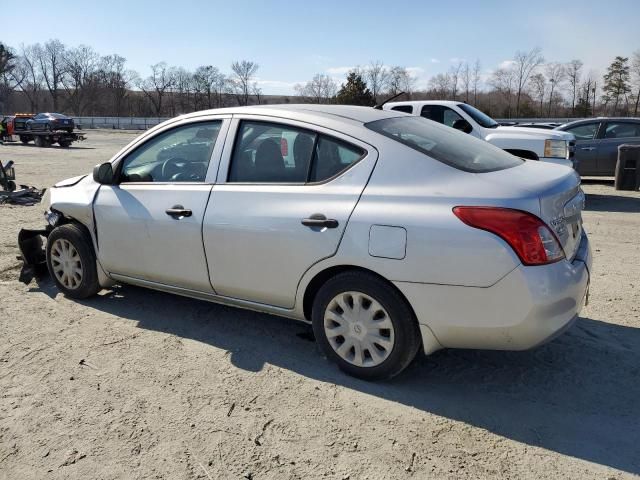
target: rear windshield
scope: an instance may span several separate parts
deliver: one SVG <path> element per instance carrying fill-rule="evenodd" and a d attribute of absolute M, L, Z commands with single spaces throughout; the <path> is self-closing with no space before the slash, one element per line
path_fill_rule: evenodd
<path fill-rule="evenodd" d="M 421 117 L 407 117 L 403 116 L 379 120 L 365 124 L 367 128 L 399 142 L 434 159 L 460 170 L 476 173 L 483 173 L 506 169 L 521 165 L 524 161 L 488 143 L 456 130 Z"/>

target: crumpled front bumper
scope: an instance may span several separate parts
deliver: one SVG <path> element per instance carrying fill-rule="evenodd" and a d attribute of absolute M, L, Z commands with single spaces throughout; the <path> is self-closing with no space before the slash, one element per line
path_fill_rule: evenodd
<path fill-rule="evenodd" d="M 46 228 L 38 230 L 20 229 L 18 236 L 18 244 L 23 264 L 20 274 L 19 280 L 27 285 L 32 281 L 34 277 L 38 278 L 47 273 L 45 245 L 43 238 L 47 238 L 51 230 L 50 228 Z"/>

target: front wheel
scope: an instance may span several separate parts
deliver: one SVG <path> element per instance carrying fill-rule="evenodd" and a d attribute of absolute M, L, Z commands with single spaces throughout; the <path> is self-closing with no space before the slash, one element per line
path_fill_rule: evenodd
<path fill-rule="evenodd" d="M 96 266 L 96 259 L 91 241 L 86 232 L 77 224 L 66 224 L 55 228 L 50 234 L 47 240 L 46 257 L 48 269 L 58 288 L 66 296 L 78 299 L 84 299 L 97 293 L 100 289 Z"/>
<path fill-rule="evenodd" d="M 388 379 L 402 372 L 416 356 L 421 344 L 420 332 L 414 314 L 404 298 L 387 282 L 371 274 L 353 271 L 340 274 L 326 282 L 317 294 L 313 304 L 312 320 L 315 337 L 328 358 L 335 362 L 341 370 L 353 376 L 369 380 Z"/>

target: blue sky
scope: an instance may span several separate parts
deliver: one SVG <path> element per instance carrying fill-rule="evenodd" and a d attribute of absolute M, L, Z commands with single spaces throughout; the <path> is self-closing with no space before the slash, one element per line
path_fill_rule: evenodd
<path fill-rule="evenodd" d="M 306 81 L 316 73 L 328 73 L 340 80 L 348 67 L 367 64 L 371 60 L 380 60 L 387 64 L 409 67 L 422 87 L 433 74 L 445 71 L 459 59 L 474 61 L 480 59 L 485 75 L 513 56 L 515 51 L 540 46 L 547 60 L 564 62 L 579 57 L 585 64 L 586 70 L 594 69 L 601 75 L 615 55 L 629 55 L 640 48 L 640 0 L 568 1 L 501 1 L 333 1 L 194 1 L 184 0 L 162 1 L 131 0 L 89 1 L 74 5 L 34 0 L 30 9 L 3 9 L 0 15 L 0 41 L 16 47 L 21 43 L 34 43 L 56 38 L 69 45 L 88 44 L 102 54 L 117 53 L 127 58 L 129 67 L 147 76 L 150 64 L 162 61 L 192 69 L 203 64 L 212 64 L 227 72 L 232 60 L 249 59 L 259 63 L 258 81 L 264 93 L 292 93 L 294 84 Z"/>

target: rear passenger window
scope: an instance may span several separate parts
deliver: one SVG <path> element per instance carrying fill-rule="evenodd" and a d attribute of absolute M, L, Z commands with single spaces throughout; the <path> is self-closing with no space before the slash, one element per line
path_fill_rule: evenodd
<path fill-rule="evenodd" d="M 273 183 L 305 183 L 308 176 L 310 163 L 316 138 L 316 134 L 310 131 L 282 125 L 260 122 L 242 122 L 237 137 L 228 178 L 228 182 Z"/>
<path fill-rule="evenodd" d="M 605 139 L 618 138 L 629 138 L 636 137 L 640 136 L 640 125 L 632 123 L 623 122 L 617 123 L 609 122 L 606 127 L 604 137 Z"/>
<path fill-rule="evenodd" d="M 304 129 L 272 123 L 264 122 L 242 121 L 238 130 L 227 181 L 241 183 L 282 183 L 302 184 L 313 182 L 321 182 L 336 176 L 364 156 L 365 150 L 342 141 Z"/>

